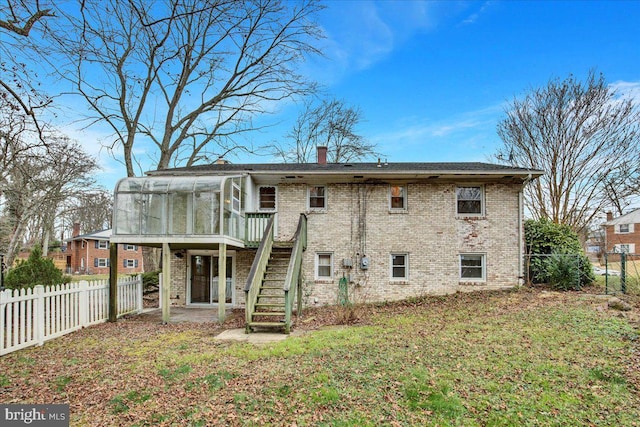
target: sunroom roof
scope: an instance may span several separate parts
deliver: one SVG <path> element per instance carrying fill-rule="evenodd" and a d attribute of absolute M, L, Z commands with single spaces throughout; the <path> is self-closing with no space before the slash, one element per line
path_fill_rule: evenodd
<path fill-rule="evenodd" d="M 186 177 L 166 176 L 159 176 L 155 177 L 131 177 L 120 180 L 116 185 L 115 193 L 164 193 L 187 192 L 198 192 L 202 191 L 213 192 L 219 192 L 225 180 L 231 177 L 219 176 L 190 176 Z"/>

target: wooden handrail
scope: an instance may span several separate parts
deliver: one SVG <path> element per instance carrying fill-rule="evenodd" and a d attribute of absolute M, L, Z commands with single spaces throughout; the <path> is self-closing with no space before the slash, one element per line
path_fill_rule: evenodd
<path fill-rule="evenodd" d="M 305 214 L 301 214 L 296 232 L 294 236 L 294 244 L 283 288 L 285 295 L 285 333 L 289 333 L 291 325 L 291 319 L 293 307 L 293 303 L 296 292 L 300 293 L 300 275 L 302 259 L 302 252 L 306 249 L 307 239 L 307 218 Z M 292 286 L 294 286 L 294 292 L 290 291 Z"/>
<path fill-rule="evenodd" d="M 274 215 L 269 220 L 269 221 L 253 262 L 247 280 L 245 287 L 245 316 L 247 327 L 251 321 L 251 316 L 254 310 L 257 298 L 260 288 L 272 250 L 274 238 Z"/>

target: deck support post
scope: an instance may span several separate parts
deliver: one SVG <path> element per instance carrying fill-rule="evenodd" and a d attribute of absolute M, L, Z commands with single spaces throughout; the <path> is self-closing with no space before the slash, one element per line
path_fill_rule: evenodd
<path fill-rule="evenodd" d="M 109 288 L 108 321 L 111 322 L 116 322 L 118 314 L 117 299 L 117 293 L 118 289 L 117 282 L 118 258 L 117 243 L 110 243 Z"/>
<path fill-rule="evenodd" d="M 226 243 L 219 243 L 218 264 L 218 321 L 221 325 L 225 320 L 226 298 L 226 265 Z"/>
<path fill-rule="evenodd" d="M 169 323 L 170 317 L 170 292 L 172 276 L 171 275 L 171 251 L 168 243 L 163 243 L 162 248 L 162 270 L 163 278 L 160 291 L 162 294 L 162 320 L 163 324 Z"/>

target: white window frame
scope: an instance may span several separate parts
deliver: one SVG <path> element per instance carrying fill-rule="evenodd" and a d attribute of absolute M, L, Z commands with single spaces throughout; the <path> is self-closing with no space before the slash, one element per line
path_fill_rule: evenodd
<path fill-rule="evenodd" d="M 407 211 L 407 194 L 408 194 L 406 185 L 389 185 L 389 211 Z M 402 196 L 402 207 L 393 207 L 393 188 L 400 188 Z"/>
<path fill-rule="evenodd" d="M 475 253 L 471 252 L 469 253 L 459 253 L 459 280 L 462 282 L 486 282 L 486 253 Z M 463 258 L 468 256 L 469 257 L 480 257 L 481 263 L 481 277 L 463 277 Z"/>
<path fill-rule="evenodd" d="M 468 185 L 457 185 L 455 191 L 456 216 L 460 217 L 481 217 L 485 216 L 485 189 L 484 185 L 466 184 Z M 467 213 L 459 211 L 459 203 L 461 200 L 458 193 L 460 189 L 464 188 L 478 188 L 480 191 L 480 212 L 471 212 Z M 474 199 L 461 199 L 464 200 L 476 200 Z"/>
<path fill-rule="evenodd" d="M 97 263 L 97 268 L 104 268 L 109 267 L 108 258 L 97 258 L 98 262 Z"/>
<path fill-rule="evenodd" d="M 328 201 L 328 190 L 326 185 L 312 185 L 307 188 L 307 206 L 308 210 L 313 211 L 323 211 L 327 209 Z M 324 192 L 322 199 L 324 202 L 322 207 L 311 207 L 311 190 L 314 188 L 323 188 Z M 318 198 L 318 196 L 313 196 Z"/>
<path fill-rule="evenodd" d="M 615 244 L 614 247 L 614 252 L 617 253 L 631 253 L 631 254 L 635 253 L 635 244 L 631 243 L 627 243 L 623 244 Z"/>
<path fill-rule="evenodd" d="M 109 241 L 101 240 L 99 240 L 98 243 L 98 249 L 109 249 Z"/>
<path fill-rule="evenodd" d="M 242 197 L 242 191 L 240 185 L 233 181 L 231 188 L 231 208 L 232 212 L 236 213 L 240 213 L 242 209 L 241 201 Z"/>
<path fill-rule="evenodd" d="M 620 224 L 616 225 L 615 230 L 616 234 L 626 234 L 633 233 L 634 229 L 633 224 L 632 224 L 626 223 L 628 224 Z M 625 229 L 623 231 L 623 227 L 624 225 Z"/>
<path fill-rule="evenodd" d="M 333 252 L 316 252 L 315 261 L 315 280 L 332 280 L 334 275 L 334 261 Z M 329 275 L 320 275 L 320 267 L 326 267 L 326 264 L 320 264 L 320 258 L 328 255 L 329 259 Z"/>
<path fill-rule="evenodd" d="M 127 251 L 137 251 L 136 245 L 126 244 L 124 244 L 124 250 Z"/>
<path fill-rule="evenodd" d="M 390 254 L 389 263 L 389 276 L 391 281 L 405 281 L 409 280 L 409 254 L 405 252 L 395 252 Z M 404 276 L 398 277 L 394 277 L 394 268 L 400 268 L 404 268 Z M 395 265 L 393 261 L 395 257 L 400 256 L 404 257 L 404 264 L 400 265 Z"/>
<path fill-rule="evenodd" d="M 277 210 L 278 190 L 277 186 L 273 185 L 274 186 L 265 185 L 264 186 L 260 186 L 258 187 L 257 196 L 257 205 L 258 211 L 263 212 L 276 212 Z M 261 205 L 261 197 L 260 190 L 264 188 L 273 188 L 274 190 L 274 207 L 272 208 L 263 208 Z"/>
<path fill-rule="evenodd" d="M 125 259 L 126 267 L 124 268 L 134 268 L 136 267 L 135 263 L 136 265 L 135 259 Z"/>

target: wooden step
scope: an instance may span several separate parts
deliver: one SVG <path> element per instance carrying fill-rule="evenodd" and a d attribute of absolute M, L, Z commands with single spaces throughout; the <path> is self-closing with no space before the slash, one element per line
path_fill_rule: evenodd
<path fill-rule="evenodd" d="M 283 322 L 249 322 L 248 325 L 251 328 L 255 327 L 268 328 L 282 328 L 285 326 Z"/>
<path fill-rule="evenodd" d="M 262 312 L 255 312 L 254 311 L 253 316 L 271 316 L 269 317 L 277 316 L 284 317 L 285 313 L 284 311 L 280 312 L 272 311 L 266 311 Z"/>
<path fill-rule="evenodd" d="M 284 310 L 284 306 L 285 307 L 283 303 L 256 303 L 255 305 L 256 309 L 258 307 L 273 307 L 280 308 Z"/>

